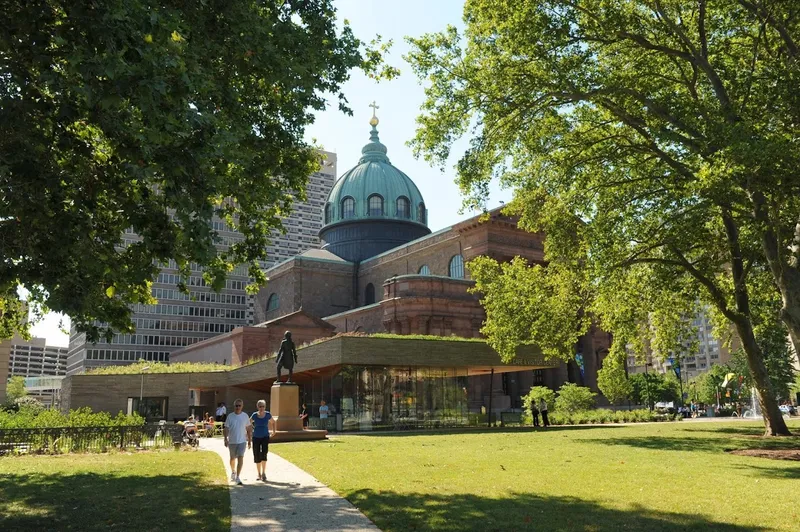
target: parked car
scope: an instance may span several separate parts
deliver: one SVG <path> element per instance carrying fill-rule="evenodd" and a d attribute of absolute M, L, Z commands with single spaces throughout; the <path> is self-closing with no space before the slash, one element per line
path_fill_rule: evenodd
<path fill-rule="evenodd" d="M 779 405 L 779 408 L 783 414 L 793 416 L 791 415 L 796 415 L 796 409 L 791 405 Z"/>

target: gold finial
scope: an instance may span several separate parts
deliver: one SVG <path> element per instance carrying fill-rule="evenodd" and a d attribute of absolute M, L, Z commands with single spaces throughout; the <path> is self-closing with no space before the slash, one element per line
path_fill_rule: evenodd
<path fill-rule="evenodd" d="M 373 117 L 369 120 L 370 125 L 374 127 L 378 125 L 379 121 L 376 115 L 376 110 L 380 107 L 376 104 L 375 100 L 368 106 L 373 108 Z"/>

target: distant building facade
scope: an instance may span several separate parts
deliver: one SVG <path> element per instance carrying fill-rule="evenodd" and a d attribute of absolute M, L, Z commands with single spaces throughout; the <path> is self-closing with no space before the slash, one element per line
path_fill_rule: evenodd
<path fill-rule="evenodd" d="M 162 270 L 152 284 L 152 293 L 159 303 L 152 305 L 135 305 L 132 319 L 137 331 L 132 334 L 115 334 L 110 342 L 103 341 L 93 344 L 86 341 L 86 336 L 73 328 L 70 337 L 67 365 L 67 374 L 81 373 L 92 367 L 129 364 L 138 360 L 167 361 L 172 352 L 182 348 L 254 323 L 254 299 L 244 291 L 249 282 L 247 266 L 239 266 L 228 276 L 225 287 L 217 293 L 207 286 L 202 277 L 202 268 L 192 263 L 188 286 L 190 294 L 182 294 L 177 287 L 180 275 L 176 262 L 171 260 Z M 323 152 L 324 160 L 320 170 L 310 176 L 307 191 L 307 201 L 295 204 L 293 214 L 282 221 L 287 233 L 273 235 L 273 242 L 266 250 L 268 260 L 261 264 L 265 269 L 296 254 L 320 246 L 318 234 L 323 222 L 322 213 L 326 198 L 333 185 L 336 173 L 336 154 Z M 212 223 L 222 240 L 220 245 L 222 249 L 244 239 L 241 234 L 225 224 L 223 220 L 214 217 Z M 138 236 L 129 230 L 123 237 L 125 245 L 139 240 Z"/>
<path fill-rule="evenodd" d="M 685 382 L 707 371 L 714 365 L 725 364 L 731 360 L 731 348 L 735 351 L 738 347 L 738 340 L 734 337 L 729 348 L 713 336 L 713 328 L 708 311 L 700 306 L 691 324 L 696 330 L 697 351 L 686 354 L 680 361 L 680 375 Z M 643 373 L 650 371 L 655 371 L 662 374 L 674 372 L 673 363 L 668 358 L 664 360 L 658 356 L 648 353 L 644 364 L 633 355 L 628 355 L 628 374 Z"/>
<path fill-rule="evenodd" d="M 16 337 L 12 340 L 8 367 L 9 377 L 15 376 L 28 377 L 61 376 L 66 375 L 67 354 L 69 348 L 47 345 L 45 338 L 32 337 L 29 341 Z"/>

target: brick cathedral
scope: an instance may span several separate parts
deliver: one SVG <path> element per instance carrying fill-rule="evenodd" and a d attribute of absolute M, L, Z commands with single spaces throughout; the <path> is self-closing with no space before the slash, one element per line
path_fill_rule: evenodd
<path fill-rule="evenodd" d="M 434 232 L 429 229 L 426 203 L 412 179 L 392 164 L 378 135 L 378 119 L 373 115 L 369 140 L 357 165 L 343 174 L 335 183 L 324 206 L 324 223 L 319 233 L 324 245 L 286 260 L 267 271 L 269 282 L 255 298 L 255 326 L 240 328 L 173 353 L 171 361 L 214 361 L 238 366 L 276 351 L 285 330 L 291 330 L 297 346 L 342 333 L 385 333 L 478 339 L 485 314 L 478 296 L 467 291 L 473 285 L 466 264 L 481 254 L 506 262 L 519 255 L 532 263 L 543 263 L 543 234 L 525 232 L 517 226 L 517 220 L 497 209 Z M 509 365 L 470 361 L 467 349 L 441 349 L 442 342 L 428 342 L 430 353 L 402 353 L 402 342 L 387 342 L 387 348 L 360 356 L 360 368 L 371 375 L 352 382 L 374 382 L 377 367 L 389 372 L 382 379 L 384 389 L 366 410 L 371 420 L 388 416 L 385 405 L 414 389 L 415 405 L 426 392 L 405 378 L 407 364 L 408 373 L 446 367 L 452 378 L 468 378 L 446 387 L 467 395 L 460 408 L 470 411 L 485 410 L 488 396 L 492 395 L 492 410 L 520 408 L 520 399 L 534 384 L 558 388 L 563 382 L 576 382 L 597 390 L 596 376 L 610 345 L 609 334 L 593 329 L 576 346 L 584 367 L 572 362 L 521 362 Z M 324 396 L 343 412 L 357 412 L 359 392 L 346 392 L 342 374 L 354 365 L 331 359 L 306 366 L 301 360 L 298 377 L 308 401 L 314 405 Z"/>

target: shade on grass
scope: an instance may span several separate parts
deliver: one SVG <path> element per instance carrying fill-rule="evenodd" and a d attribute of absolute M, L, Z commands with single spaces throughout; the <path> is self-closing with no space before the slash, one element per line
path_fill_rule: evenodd
<path fill-rule="evenodd" d="M 162 531 L 185 530 L 228 531 L 230 527 L 230 499 L 223 466 L 216 453 L 166 451 L 162 452 L 95 454 L 80 454 L 52 456 L 8 457 L 0 459 L 0 530 L 145 530 Z"/>
<path fill-rule="evenodd" d="M 764 440 L 758 436 L 764 431 L 760 423 L 698 423 L 685 422 L 621 426 L 551 428 L 540 431 L 492 431 L 418 435 L 346 436 L 327 441 L 275 445 L 271 450 L 294 462 L 347 498 L 385 531 L 416 530 L 460 531 L 465 530 L 610 531 L 625 530 L 662 531 L 707 531 L 800 530 L 800 506 L 798 498 L 800 463 L 732 455 L 725 450 L 744 448 L 800 448 L 800 438 Z M 791 429 L 800 433 L 800 423 L 792 422 Z"/>

